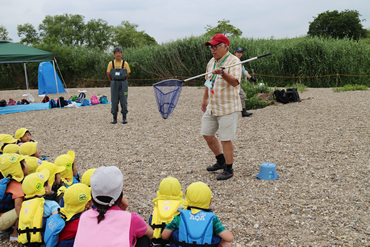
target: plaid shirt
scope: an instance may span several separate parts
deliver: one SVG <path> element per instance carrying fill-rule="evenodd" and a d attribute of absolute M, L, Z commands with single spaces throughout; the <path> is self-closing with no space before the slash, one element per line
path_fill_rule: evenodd
<path fill-rule="evenodd" d="M 242 71 L 242 65 L 238 65 L 224 70 L 227 73 L 235 77 L 239 81 L 239 85 L 235 87 L 231 85 L 220 75 L 217 76 L 215 81 L 213 85 L 214 94 L 212 94 L 210 88 L 208 91 L 208 100 L 207 113 L 216 116 L 221 116 L 230 114 L 237 111 L 242 111 L 240 98 L 239 94 L 240 90 L 240 86 Z M 223 57 L 216 61 L 213 57 L 207 65 L 207 72 L 213 71 L 215 60 L 216 62 L 216 68 L 218 68 L 225 57 L 228 56 L 221 66 L 224 67 L 240 62 L 238 58 L 229 52 L 223 56 Z M 209 74 L 205 76 L 205 80 L 211 80 L 213 74 Z"/>

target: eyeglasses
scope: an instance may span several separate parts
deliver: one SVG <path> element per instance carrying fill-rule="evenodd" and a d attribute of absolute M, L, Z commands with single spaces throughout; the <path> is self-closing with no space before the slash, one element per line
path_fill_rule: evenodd
<path fill-rule="evenodd" d="M 220 43 L 216 45 L 210 45 L 209 48 L 211 50 L 217 50 L 218 48 L 218 47 L 223 45 L 223 43 Z"/>

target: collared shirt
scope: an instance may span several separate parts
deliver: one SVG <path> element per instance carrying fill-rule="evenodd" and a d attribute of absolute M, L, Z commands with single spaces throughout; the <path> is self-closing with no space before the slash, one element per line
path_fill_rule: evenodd
<path fill-rule="evenodd" d="M 216 116 L 221 116 L 230 114 L 237 111 L 242 111 L 240 98 L 239 94 L 240 90 L 240 86 L 242 71 L 242 65 L 238 65 L 225 69 L 224 71 L 229 74 L 233 76 L 238 80 L 239 84 L 235 87 L 231 85 L 219 74 L 217 76 L 213 85 L 214 94 L 211 93 L 211 89 L 208 90 L 208 100 L 207 113 Z M 217 61 L 213 57 L 207 65 L 207 72 L 213 71 L 215 61 L 216 61 L 216 65 L 215 69 L 219 67 L 224 58 L 227 57 L 221 66 L 224 67 L 241 62 L 238 58 L 229 52 L 227 52 L 224 56 Z M 211 80 L 213 74 L 209 74 L 205 76 L 205 80 Z"/>

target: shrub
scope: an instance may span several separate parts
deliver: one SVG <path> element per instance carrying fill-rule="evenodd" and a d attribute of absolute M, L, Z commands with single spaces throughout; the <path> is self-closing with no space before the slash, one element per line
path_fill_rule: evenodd
<path fill-rule="evenodd" d="M 361 90 L 365 91 L 369 89 L 368 88 L 366 85 L 357 85 L 359 84 L 352 85 L 348 84 L 343 87 L 339 88 L 333 88 L 333 91 L 336 92 L 352 91 Z"/>

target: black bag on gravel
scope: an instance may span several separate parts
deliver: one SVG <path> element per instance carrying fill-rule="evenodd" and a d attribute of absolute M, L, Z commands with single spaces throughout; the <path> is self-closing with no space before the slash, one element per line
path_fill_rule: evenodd
<path fill-rule="evenodd" d="M 292 89 L 287 89 L 286 94 L 289 100 L 289 102 L 301 102 L 301 100 L 297 90 L 297 88 L 290 88 Z"/>
<path fill-rule="evenodd" d="M 274 99 L 278 102 L 285 104 L 289 103 L 289 99 L 286 94 L 284 89 L 282 90 L 275 90 L 273 94 L 274 95 Z"/>

